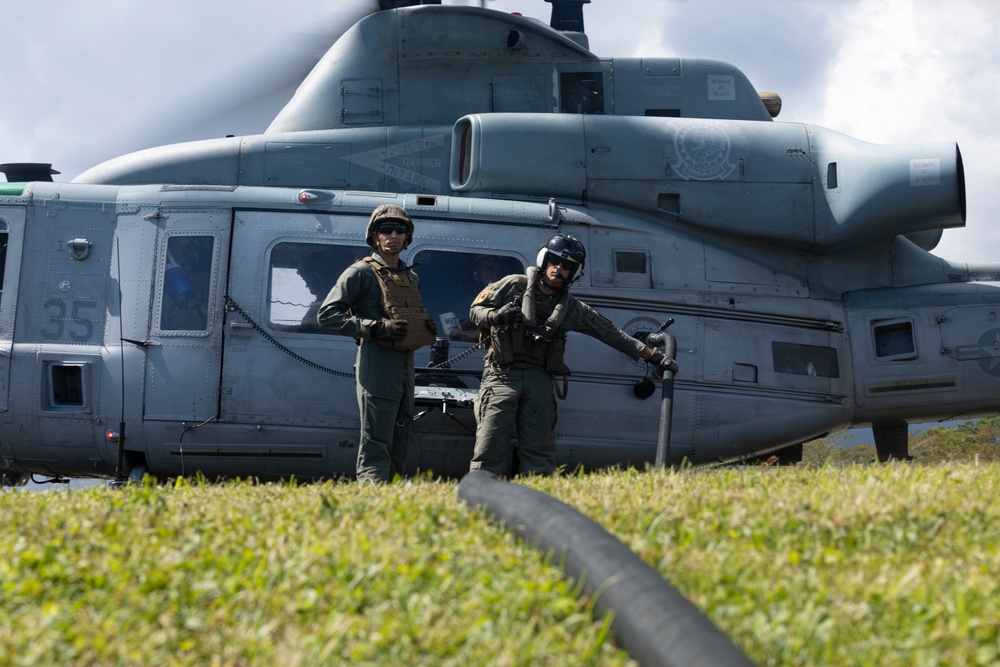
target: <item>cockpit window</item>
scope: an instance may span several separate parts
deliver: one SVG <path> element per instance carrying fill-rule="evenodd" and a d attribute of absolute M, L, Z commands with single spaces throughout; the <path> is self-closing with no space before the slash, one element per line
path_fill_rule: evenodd
<path fill-rule="evenodd" d="M 516 258 L 489 253 L 478 253 L 425 250 L 416 254 L 412 261 L 421 264 L 415 270 L 420 278 L 422 300 L 428 313 L 438 324 L 440 334 L 445 334 L 453 341 L 476 342 L 480 332 L 469 320 L 470 307 L 477 294 L 487 285 L 507 275 L 524 273 L 524 264 Z"/>
<path fill-rule="evenodd" d="M 160 329 L 166 331 L 205 331 L 208 327 L 209 298 L 215 238 L 211 236 L 178 235 L 168 238 L 163 277 L 161 282 L 162 292 L 161 296 Z"/>
<path fill-rule="evenodd" d="M 367 255 L 369 251 L 366 247 L 294 242 L 283 242 L 276 245 L 272 250 L 270 258 L 268 293 L 268 316 L 271 327 L 276 330 L 303 333 L 330 333 L 319 326 L 316 317 L 320 305 L 343 271 L 356 260 Z"/>

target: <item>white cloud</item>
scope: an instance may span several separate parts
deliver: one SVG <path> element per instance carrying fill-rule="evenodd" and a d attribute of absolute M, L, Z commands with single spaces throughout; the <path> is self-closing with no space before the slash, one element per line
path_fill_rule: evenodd
<path fill-rule="evenodd" d="M 839 129 L 860 139 L 888 143 L 911 141 L 915 135 L 927 127 L 928 116 L 940 111 L 927 107 L 941 86 L 929 84 L 945 80 L 947 64 L 934 54 L 930 44 L 924 40 L 912 4 L 906 1 L 876 2 L 866 0 L 856 12 L 845 18 L 847 36 L 836 56 L 826 87 L 824 102 L 825 120 Z"/>
<path fill-rule="evenodd" d="M 993 185 L 1000 176 L 1000 166 L 995 159 L 1000 143 L 992 110 L 1000 106 L 1000 74 L 997 69 L 995 43 L 1000 27 L 1000 6 L 991 3 L 966 0 L 945 4 L 916 2 L 911 0 L 864 0 L 855 12 L 844 17 L 844 40 L 834 59 L 826 87 L 822 112 L 813 122 L 877 143 L 958 142 L 965 162 L 968 207 L 967 228 L 946 231 L 936 253 L 953 261 L 1000 262 L 1000 231 L 993 221 L 1000 206 L 1000 193 Z"/>

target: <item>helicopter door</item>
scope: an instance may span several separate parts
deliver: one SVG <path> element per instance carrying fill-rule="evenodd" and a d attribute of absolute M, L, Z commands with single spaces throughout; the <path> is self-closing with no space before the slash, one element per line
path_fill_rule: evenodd
<path fill-rule="evenodd" d="M 353 433 L 358 423 L 353 370 L 356 346 L 352 338 L 333 335 L 320 329 L 315 317 L 320 303 L 346 267 L 368 253 L 356 218 L 340 219 L 333 216 L 255 211 L 236 211 L 228 292 L 231 298 L 226 319 L 221 392 L 221 421 L 248 424 L 344 428 Z"/>
<path fill-rule="evenodd" d="M 228 244 L 229 212 L 165 212 L 166 225 L 158 242 L 155 298 L 151 315 L 151 344 L 147 349 L 144 412 L 145 419 L 161 419 L 201 422 L 216 417 L 218 409 L 218 386 L 220 374 L 221 320 L 223 305 L 221 252 Z"/>
<path fill-rule="evenodd" d="M 8 410 L 9 392 L 10 361 L 13 342 L 14 320 L 20 261 L 25 215 L 25 208 L 0 207 L 0 412 Z"/>

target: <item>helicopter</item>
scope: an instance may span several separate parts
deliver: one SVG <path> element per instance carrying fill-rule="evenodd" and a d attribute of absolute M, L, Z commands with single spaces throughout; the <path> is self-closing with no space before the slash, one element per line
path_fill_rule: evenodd
<path fill-rule="evenodd" d="M 424 302 L 448 344 L 417 352 L 418 382 L 408 468 L 456 477 L 468 470 L 476 428 L 473 406 L 483 352 L 462 321 L 482 283 L 487 257 L 504 273 L 523 272 L 552 234 L 571 233 L 588 248 L 585 272 L 572 291 L 631 335 L 646 336 L 672 317 L 679 364 L 668 463 L 725 463 L 774 454 L 794 462 L 808 441 L 860 427 L 871 427 L 880 459 L 906 459 L 909 423 L 996 415 L 1000 406 L 1000 265 L 955 264 L 931 254 L 944 230 L 966 223 L 965 173 L 957 143 L 874 145 L 819 126 L 779 121 L 781 97 L 757 91 L 736 66 L 716 60 L 679 58 L 606 58 L 590 52 L 581 0 L 545 0 L 553 6 L 551 23 L 480 7 L 387 1 L 340 36 L 263 133 L 167 145 L 114 158 L 60 184 L 50 164 L 0 164 L 0 228 L 5 239 L 0 314 L 0 473 L 5 484 L 18 485 L 32 476 L 130 478 L 188 475 L 308 479 L 352 475 L 359 427 L 352 371 L 355 341 L 320 330 L 314 309 L 344 268 L 369 252 L 363 237 L 369 213 L 381 203 L 399 204 L 412 215 L 417 232 L 403 259 L 419 265 Z M 660 406 L 648 399 L 648 368 L 583 336 L 570 334 L 565 361 L 573 371 L 556 429 L 557 462 L 570 468 L 649 464 L 656 450 Z"/>

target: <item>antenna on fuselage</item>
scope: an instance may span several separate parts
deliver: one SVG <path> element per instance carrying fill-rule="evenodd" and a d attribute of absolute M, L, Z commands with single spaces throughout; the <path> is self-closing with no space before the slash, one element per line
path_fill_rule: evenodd
<path fill-rule="evenodd" d="M 0 165 L 0 172 L 5 174 L 8 182 L 12 182 L 53 181 L 52 176 L 61 173 L 53 169 L 51 163 L 6 163 Z"/>

